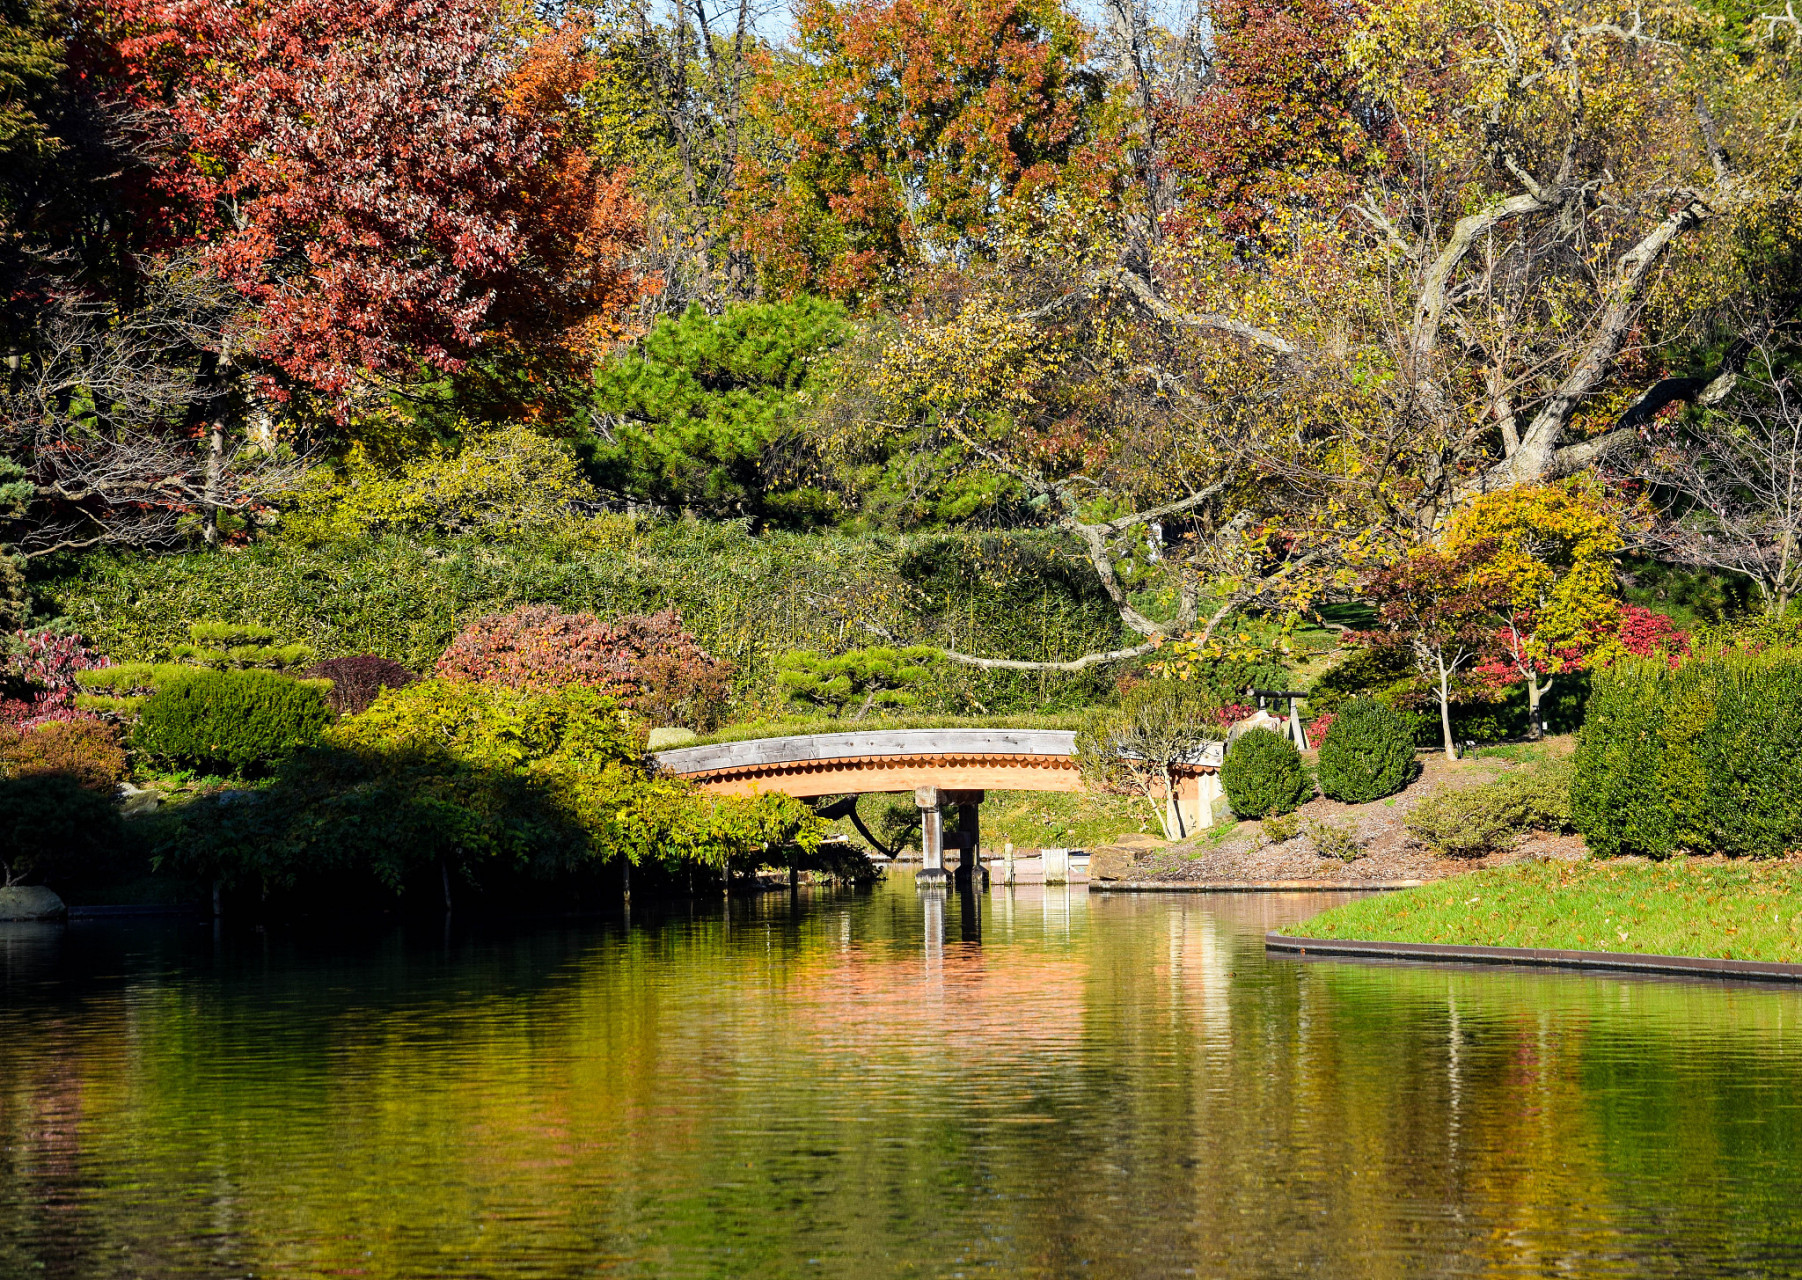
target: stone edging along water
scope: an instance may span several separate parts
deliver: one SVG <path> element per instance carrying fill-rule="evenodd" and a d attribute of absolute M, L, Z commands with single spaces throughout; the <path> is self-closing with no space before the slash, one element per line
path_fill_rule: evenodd
<path fill-rule="evenodd" d="M 1088 881 L 1090 892 L 1262 892 L 1283 891 L 1332 892 L 1397 890 L 1421 887 L 1426 881 L 1416 879 L 1385 881 L 1333 881 L 1295 879 L 1256 881 L 1234 880 L 1200 880 Z"/>
<path fill-rule="evenodd" d="M 1265 934 L 1266 949 L 1316 955 L 1461 962 L 1538 967 L 1557 967 L 1773 981 L 1802 982 L 1802 964 L 1652 954 L 1329 939 L 1290 936 L 1273 932 Z"/>

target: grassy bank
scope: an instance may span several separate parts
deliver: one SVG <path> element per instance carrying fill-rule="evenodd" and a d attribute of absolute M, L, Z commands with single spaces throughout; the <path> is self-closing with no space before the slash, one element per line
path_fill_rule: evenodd
<path fill-rule="evenodd" d="M 1634 860 L 1573 862 L 1534 861 L 1453 878 L 1416 889 L 1353 902 L 1281 931 L 1294 936 L 1439 944 L 1555 948 L 1788 962 L 1802 962 L 1802 864 L 1794 861 L 1732 862 L 1680 859 L 1651 863 Z"/>

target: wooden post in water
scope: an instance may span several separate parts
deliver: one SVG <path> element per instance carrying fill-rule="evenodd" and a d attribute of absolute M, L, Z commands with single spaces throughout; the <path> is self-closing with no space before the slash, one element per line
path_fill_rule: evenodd
<path fill-rule="evenodd" d="M 980 855 L 979 811 L 983 793 L 977 792 L 960 797 L 958 808 L 960 836 L 964 837 L 962 848 L 961 864 L 967 885 L 973 889 L 980 889 L 987 877 Z"/>
<path fill-rule="evenodd" d="M 943 863 L 943 834 L 941 800 L 942 793 L 937 787 L 923 787 L 915 790 L 916 804 L 920 812 L 923 866 L 915 878 L 918 887 L 943 888 L 948 878 Z"/>

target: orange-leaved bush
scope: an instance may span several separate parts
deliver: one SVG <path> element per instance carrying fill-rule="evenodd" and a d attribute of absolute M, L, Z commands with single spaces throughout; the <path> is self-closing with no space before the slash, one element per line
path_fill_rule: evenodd
<path fill-rule="evenodd" d="M 674 609 L 605 621 L 589 613 L 564 613 L 553 606 L 526 605 L 507 613 L 487 615 L 465 626 L 439 659 L 436 672 L 447 679 L 481 681 L 521 689 L 535 689 L 567 684 L 584 684 L 607 688 L 625 706 L 654 724 L 708 728 L 717 723 L 728 690 L 733 665 L 706 654 Z"/>
<path fill-rule="evenodd" d="M 72 719 L 47 721 L 26 729 L 0 728 L 0 771 L 10 778 L 54 774 L 71 777 L 83 787 L 110 793 L 128 774 L 128 763 L 116 729 L 94 717 L 78 716 Z"/>

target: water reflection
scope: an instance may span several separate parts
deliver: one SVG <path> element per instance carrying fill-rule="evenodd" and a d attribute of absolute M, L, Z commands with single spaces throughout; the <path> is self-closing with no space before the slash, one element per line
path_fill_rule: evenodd
<path fill-rule="evenodd" d="M 1006 1276 L 1774 1275 L 1802 1271 L 1802 1077 L 1797 994 L 1769 988 L 1266 957 L 1262 931 L 1329 904 L 1310 895 L 1100 896 L 1062 885 L 926 895 L 904 882 L 867 894 L 809 893 L 662 913 L 640 903 L 634 925 L 324 939 L 142 926 L 0 932 L 0 1276 L 910 1276 L 981 1272 Z"/>

